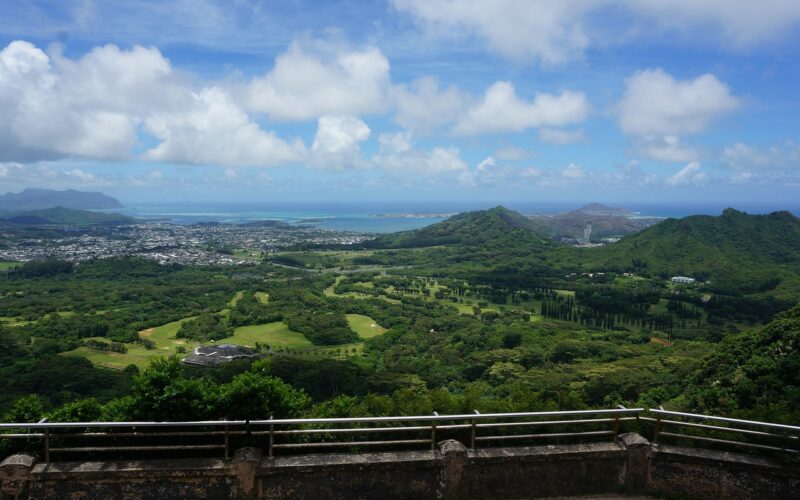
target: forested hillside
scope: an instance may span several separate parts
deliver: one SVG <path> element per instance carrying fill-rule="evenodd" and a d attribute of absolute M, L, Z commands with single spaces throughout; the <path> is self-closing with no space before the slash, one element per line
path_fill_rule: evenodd
<path fill-rule="evenodd" d="M 732 209 L 726 209 L 721 216 L 693 216 L 680 219 L 668 219 L 637 234 L 625 238 L 617 243 L 594 249 L 576 249 L 571 257 L 575 262 L 588 261 L 597 269 L 621 269 L 655 274 L 692 276 L 702 280 L 711 280 L 715 290 L 737 293 L 749 293 L 769 291 L 778 288 L 783 296 L 800 297 L 798 278 L 800 271 L 800 219 L 787 212 L 777 212 L 766 215 L 751 215 Z"/>
<path fill-rule="evenodd" d="M 12 266 L 0 276 L 1 410 L 6 420 L 50 418 L 154 419 L 185 418 L 262 418 L 267 414 L 337 416 L 593 408 L 617 405 L 656 406 L 767 418 L 771 411 L 785 421 L 800 420 L 798 389 L 800 310 L 795 285 L 800 267 L 798 219 L 786 213 L 754 216 L 728 209 L 721 217 L 698 216 L 664 222 L 606 247 L 574 248 L 541 238 L 521 215 L 501 207 L 460 215 L 425 229 L 380 237 L 362 248 L 299 250 L 271 255 L 243 266 L 178 266 L 137 259 L 92 260 L 78 263 L 51 260 Z M 184 365 L 178 361 L 197 346 L 214 342 L 249 346 L 262 359 L 237 361 L 211 369 Z M 680 273 L 697 278 L 693 283 L 674 283 L 669 278 Z"/>
<path fill-rule="evenodd" d="M 800 418 L 800 305 L 777 316 L 774 321 L 761 328 L 731 336 L 721 342 L 715 352 L 705 360 L 693 378 L 686 397 L 686 406 L 696 411 L 739 416 L 743 418 L 758 419 L 796 424 Z"/>

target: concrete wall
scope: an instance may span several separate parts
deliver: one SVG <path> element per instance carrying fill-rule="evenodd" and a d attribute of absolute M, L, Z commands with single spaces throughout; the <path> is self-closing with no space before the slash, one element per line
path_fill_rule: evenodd
<path fill-rule="evenodd" d="M 603 494 L 633 494 L 652 493 L 693 498 L 793 498 L 800 489 L 800 468 L 772 461 L 723 452 L 652 445 L 637 434 L 625 434 L 615 443 L 604 443 L 496 448 L 468 450 L 458 441 L 442 441 L 436 450 L 353 454 L 320 454 L 266 458 L 256 448 L 239 449 L 232 460 L 213 459 L 38 463 L 28 455 L 13 455 L 0 464 L 0 497 L 5 498 L 232 498 L 237 499 L 270 498 L 394 499 L 409 498 L 525 498 Z"/>

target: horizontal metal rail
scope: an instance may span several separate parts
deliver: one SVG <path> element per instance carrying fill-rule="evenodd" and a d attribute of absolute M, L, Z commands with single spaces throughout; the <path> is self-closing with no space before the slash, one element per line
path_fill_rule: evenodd
<path fill-rule="evenodd" d="M 620 407 L 615 409 L 532 412 L 471 414 L 368 417 L 162 422 L 70 422 L 0 423 L 0 439 L 37 439 L 42 441 L 44 461 L 50 461 L 50 453 L 107 453 L 190 451 L 225 449 L 225 458 L 229 457 L 232 438 L 263 442 L 271 458 L 275 450 L 339 447 L 399 447 L 428 444 L 434 450 L 438 433 L 469 431 L 472 449 L 478 443 L 503 440 L 534 440 L 550 438 L 583 438 L 611 436 L 616 440 L 621 423 L 635 421 L 645 409 Z M 509 433 L 500 435 L 478 435 L 478 431 L 510 431 L 515 428 L 557 426 L 577 427 L 587 425 L 605 425 L 607 429 L 584 432 L 559 432 L 532 434 Z M 83 439 L 100 440 L 95 446 L 63 446 L 63 442 Z M 383 434 L 386 440 L 368 439 L 368 435 Z M 361 441 L 344 436 L 365 437 Z M 150 438 L 157 441 L 150 445 Z"/>
<path fill-rule="evenodd" d="M 655 415 L 675 416 L 703 420 L 709 420 L 721 422 L 725 422 L 742 425 L 772 428 L 786 430 L 800 433 L 800 426 L 764 422 L 731 418 L 718 416 L 698 414 L 679 412 L 660 409 L 649 409 L 648 412 Z"/>
<path fill-rule="evenodd" d="M 67 422 L 13 423 L 0 423 L 0 429 L 15 429 L 24 428 L 29 429 L 62 428 L 106 428 L 195 427 L 262 425 L 299 425 L 323 423 L 378 423 L 387 422 L 391 423 L 448 420 L 446 421 L 536 417 L 553 417 L 564 416 L 637 414 L 643 412 L 645 408 L 637 408 L 627 409 L 618 408 L 614 409 L 535 412 L 435 415 L 367 417 L 275 419 L 259 420 L 235 420 L 159 422 L 146 421 L 126 422 Z"/>
<path fill-rule="evenodd" d="M 640 417 L 640 420 L 655 423 L 655 429 L 653 441 L 656 445 L 662 437 L 687 440 L 714 444 L 788 453 L 800 453 L 800 450 L 783 446 L 787 441 L 794 445 L 800 442 L 800 426 L 756 421 L 709 415 L 671 411 L 661 408 L 648 410 L 653 417 Z M 665 426 L 707 432 L 701 435 L 682 432 L 666 432 L 661 429 Z M 716 438 L 714 433 L 722 433 L 733 435 L 731 439 Z M 736 441 L 733 436 L 744 438 Z"/>
<path fill-rule="evenodd" d="M 652 439 L 657 445 L 660 438 L 684 439 L 699 443 L 745 447 L 761 450 L 800 453 L 785 446 L 800 444 L 800 426 L 773 423 L 655 409 L 618 407 L 614 409 L 534 412 L 438 415 L 289 419 L 199 421 L 181 422 L 72 422 L 0 423 L 0 440 L 26 440 L 42 444 L 44 461 L 49 462 L 51 453 L 64 454 L 130 453 L 203 452 L 223 449 L 225 458 L 230 456 L 232 443 L 262 446 L 271 458 L 275 451 L 332 448 L 386 447 L 393 448 L 426 445 L 434 449 L 437 440 L 455 437 L 468 440 L 470 449 L 482 444 L 516 440 L 571 439 L 579 442 L 611 436 L 616 441 L 623 424 L 646 422 L 656 424 Z M 664 432 L 663 427 L 671 427 L 676 432 Z M 550 433 L 546 427 L 554 427 Z"/>

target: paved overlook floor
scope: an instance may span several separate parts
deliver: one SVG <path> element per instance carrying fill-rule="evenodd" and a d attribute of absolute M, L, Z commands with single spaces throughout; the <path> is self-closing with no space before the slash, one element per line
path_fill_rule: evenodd
<path fill-rule="evenodd" d="M 555 497 L 550 497 L 546 500 L 658 500 L 658 497 L 644 496 L 613 495 L 590 495 L 586 496 Z"/>

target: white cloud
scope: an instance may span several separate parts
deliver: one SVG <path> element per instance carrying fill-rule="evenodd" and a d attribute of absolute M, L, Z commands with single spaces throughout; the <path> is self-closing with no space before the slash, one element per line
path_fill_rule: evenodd
<path fill-rule="evenodd" d="M 758 148 L 739 142 L 724 148 L 720 156 L 721 161 L 728 166 L 737 170 L 755 169 L 762 170 L 800 169 L 800 145 L 792 141 L 785 141 L 784 143 L 773 145 L 766 148 Z"/>
<path fill-rule="evenodd" d="M 468 166 L 460 157 L 460 151 L 456 148 L 435 147 L 430 151 L 425 151 L 414 148 L 411 133 L 407 131 L 398 133 L 384 133 L 379 138 L 379 152 L 372 158 L 375 164 L 390 171 L 406 174 L 411 173 L 431 177 L 468 172 Z"/>
<path fill-rule="evenodd" d="M 320 168 L 335 170 L 341 170 L 349 168 L 359 168 L 367 166 L 367 161 L 361 156 L 360 143 L 368 139 L 371 131 L 367 125 L 360 119 L 349 116 L 323 116 L 318 121 L 318 127 L 311 150 L 312 156 L 312 164 Z"/>
<path fill-rule="evenodd" d="M 79 59 L 68 59 L 56 50 L 49 56 L 30 43 L 19 41 L 10 44 L 0 52 L 0 150 L 0 160 L 14 160 L 24 162 L 71 157 L 113 160 L 131 158 L 142 128 L 161 142 L 145 153 L 144 159 L 194 164 L 249 165 L 273 165 L 303 160 L 306 156 L 305 146 L 299 141 L 289 143 L 262 129 L 246 115 L 222 88 L 208 87 L 194 91 L 189 83 L 172 69 L 168 60 L 156 49 L 136 46 L 127 51 L 110 45 L 95 48 Z"/>
<path fill-rule="evenodd" d="M 701 36 L 710 36 L 739 48 L 751 47 L 777 38 L 784 34 L 800 21 L 800 3 L 795 0 L 762 0 L 758 2 L 746 0 L 627 0 L 628 9 L 656 22 L 659 26 L 676 29 L 688 36 L 696 38 L 700 32 Z"/>
<path fill-rule="evenodd" d="M 680 139 L 676 136 L 661 136 L 657 137 L 643 137 L 637 149 L 640 154 L 646 158 L 666 162 L 689 162 L 697 159 L 698 153 L 691 148 L 681 143 Z"/>
<path fill-rule="evenodd" d="M 626 93 L 617 104 L 620 128 L 628 135 L 647 136 L 671 136 L 701 132 L 715 119 L 738 108 L 740 104 L 739 100 L 731 94 L 729 87 L 711 74 L 705 74 L 690 80 L 677 80 L 661 69 L 638 71 L 626 80 Z"/>
<path fill-rule="evenodd" d="M 540 169 L 533 167 L 527 167 L 522 169 L 520 174 L 523 179 L 534 179 L 538 178 L 542 176 L 542 172 Z"/>
<path fill-rule="evenodd" d="M 501 160 L 512 161 L 522 160 L 528 157 L 530 153 L 524 149 L 520 148 L 512 147 L 507 147 L 495 151 L 494 156 Z"/>
<path fill-rule="evenodd" d="M 561 177 L 572 180 L 578 180 L 582 179 L 586 177 L 586 173 L 581 166 L 573 163 L 571 163 L 561 171 Z"/>
<path fill-rule="evenodd" d="M 253 79 L 245 90 L 245 101 L 249 110 L 266 114 L 270 119 L 287 121 L 316 119 L 321 116 L 334 114 L 357 115 L 382 111 L 386 106 L 390 67 L 388 59 L 376 48 L 372 47 L 361 50 L 349 50 L 341 46 L 324 46 L 320 43 L 315 47 L 303 46 L 295 41 L 287 51 L 277 57 L 273 69 L 264 76 Z"/>
<path fill-rule="evenodd" d="M 679 186 L 696 185 L 701 184 L 707 180 L 707 177 L 706 173 L 702 171 L 702 165 L 698 162 L 694 161 L 689 163 L 680 170 L 665 180 L 666 184 L 673 186 Z"/>
<path fill-rule="evenodd" d="M 439 127 L 456 120 L 469 98 L 454 85 L 441 90 L 437 81 L 434 77 L 424 77 L 414 81 L 409 85 L 396 85 L 392 92 L 393 101 L 397 109 L 395 117 L 395 122 L 407 129 L 412 130 L 417 133 L 425 133 L 430 132 Z"/>
<path fill-rule="evenodd" d="M 592 44 L 613 44 L 662 37 L 669 42 L 680 36 L 690 44 L 701 45 L 709 41 L 739 49 L 753 47 L 786 35 L 800 20 L 800 3 L 795 0 L 765 0 L 758 2 L 747 0 L 538 0 L 534 3 L 530 0 L 391 0 L 396 9 L 410 14 L 427 32 L 444 40 L 459 40 L 465 37 L 474 37 L 485 42 L 490 50 L 517 61 L 560 64 L 579 59 Z M 624 18 L 624 26 L 608 25 L 615 18 Z"/>
<path fill-rule="evenodd" d="M 241 110 L 223 90 L 212 86 L 195 94 L 192 108 L 175 113 L 165 113 L 154 115 L 146 120 L 145 126 L 148 132 L 160 140 L 160 144 L 146 152 L 144 157 L 151 160 L 195 164 L 216 164 L 226 166 L 270 166 L 305 160 L 307 153 L 305 146 L 298 140 L 289 143 L 279 138 L 273 133 L 262 130 Z"/>
<path fill-rule="evenodd" d="M 117 48 L 104 47 L 96 49 L 77 61 L 68 61 L 57 55 L 54 60 L 32 44 L 22 41 L 12 42 L 0 52 L 0 131 L 0 160 L 31 161 L 69 156 L 110 159 L 124 158 L 136 142 L 137 117 L 130 114 L 121 101 L 121 97 L 113 98 L 116 81 L 126 91 L 141 92 L 144 79 L 161 80 L 162 61 L 157 50 L 137 47 L 129 51 L 115 51 L 116 65 L 107 65 L 108 53 Z M 148 96 L 140 95 L 143 101 Z"/>
<path fill-rule="evenodd" d="M 568 144 L 582 142 L 586 140 L 585 133 L 581 130 L 574 130 L 574 131 L 559 129 L 545 128 L 540 130 L 539 129 L 538 138 L 541 141 L 556 144 Z"/>
<path fill-rule="evenodd" d="M 511 132 L 517 132 L 530 128 L 544 126 L 560 126 L 585 120 L 590 108 L 584 94 L 579 92 L 563 91 L 557 95 L 542 93 L 537 93 L 532 101 L 524 101 L 518 97 L 512 84 L 500 81 L 495 83 L 488 88 L 481 102 L 470 108 L 457 124 L 454 131 L 459 134 L 469 134 Z"/>
<path fill-rule="evenodd" d="M 528 0 L 497 0 L 490 2 L 483 0 L 392 0 L 393 5 L 399 10 L 412 14 L 428 31 L 450 37 L 454 35 L 473 35 L 486 41 L 490 49 L 507 57 L 521 61 L 532 60 L 541 61 L 547 64 L 559 64 L 579 57 L 587 46 L 589 41 L 580 21 L 581 16 L 591 9 L 591 3 L 583 0 L 540 0 L 534 5 Z"/>
<path fill-rule="evenodd" d="M 60 168 L 48 163 L 25 164 L 13 162 L 0 163 L 0 183 L 8 189 L 19 189 L 34 186 L 38 187 L 62 189 L 66 188 L 85 189 L 105 187 L 115 184 L 115 178 L 111 176 L 105 176 L 97 175 L 77 167 Z"/>

